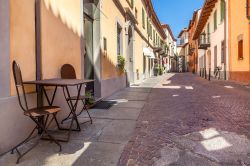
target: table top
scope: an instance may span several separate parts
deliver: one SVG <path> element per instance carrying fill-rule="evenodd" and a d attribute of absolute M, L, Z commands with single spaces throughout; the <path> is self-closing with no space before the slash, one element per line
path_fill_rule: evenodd
<path fill-rule="evenodd" d="M 30 81 L 26 81 L 22 83 L 25 84 L 33 84 L 47 86 L 74 86 L 82 84 L 91 83 L 89 82 L 94 82 L 94 80 L 90 80 L 76 79 L 64 79 L 58 78 L 55 78 L 51 79 L 38 80 Z"/>

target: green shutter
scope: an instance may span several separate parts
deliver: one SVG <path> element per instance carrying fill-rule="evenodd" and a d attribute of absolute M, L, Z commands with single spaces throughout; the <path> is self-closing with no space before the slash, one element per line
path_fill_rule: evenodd
<path fill-rule="evenodd" d="M 215 11 L 214 14 L 214 32 L 217 28 L 217 11 Z"/>
<path fill-rule="evenodd" d="M 221 0 L 221 23 L 224 19 L 225 15 L 225 1 L 223 0 Z"/>
<path fill-rule="evenodd" d="M 134 0 L 131 0 L 131 5 L 133 9 L 134 6 Z"/>
<path fill-rule="evenodd" d="M 142 9 L 142 25 L 145 30 L 145 12 L 143 8 Z"/>

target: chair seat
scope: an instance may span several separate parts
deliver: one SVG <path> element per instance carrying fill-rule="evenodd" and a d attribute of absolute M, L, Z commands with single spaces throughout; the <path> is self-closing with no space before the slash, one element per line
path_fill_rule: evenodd
<path fill-rule="evenodd" d="M 60 107 L 54 106 L 45 106 L 43 107 L 35 108 L 29 109 L 29 110 L 24 112 L 24 115 L 29 116 L 30 116 L 30 114 L 34 117 L 38 117 L 50 114 L 56 113 L 60 111 L 61 110 Z"/>
<path fill-rule="evenodd" d="M 79 100 L 92 99 L 94 97 L 86 96 L 81 96 L 83 95 L 79 96 Z M 77 100 L 77 96 L 73 96 L 71 97 L 66 99 L 69 100 Z"/>

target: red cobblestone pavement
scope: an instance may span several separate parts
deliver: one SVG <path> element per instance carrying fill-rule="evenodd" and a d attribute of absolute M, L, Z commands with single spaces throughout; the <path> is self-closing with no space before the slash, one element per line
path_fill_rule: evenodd
<path fill-rule="evenodd" d="M 222 81 L 208 81 L 191 74 L 176 74 L 169 78 L 166 75 L 161 82 L 151 90 L 146 103 L 138 119 L 135 131 L 132 137 L 126 146 L 120 158 L 119 165 L 169 165 L 245 165 L 250 165 L 250 150 L 246 148 L 241 157 L 235 158 L 228 155 L 222 159 L 219 157 L 210 157 L 210 152 L 198 153 L 193 147 L 189 149 L 184 145 L 178 143 L 179 139 L 185 138 L 188 134 L 197 133 L 204 130 L 213 128 L 224 133 L 234 133 L 241 138 L 242 134 L 246 140 L 250 140 L 250 89 L 245 86 L 230 82 Z M 167 150 L 166 159 L 161 162 L 165 148 L 177 149 L 178 153 L 177 157 L 171 157 L 172 151 Z M 233 150 L 228 153 L 226 148 L 215 151 L 211 151 L 215 154 L 223 154 L 232 153 Z M 169 156 L 172 161 L 167 161 Z M 232 148 L 237 145 L 231 144 Z"/>

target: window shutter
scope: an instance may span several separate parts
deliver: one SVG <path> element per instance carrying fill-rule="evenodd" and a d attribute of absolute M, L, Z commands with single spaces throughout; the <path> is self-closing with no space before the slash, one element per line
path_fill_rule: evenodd
<path fill-rule="evenodd" d="M 238 57 L 241 61 L 243 58 L 243 40 L 239 40 L 241 41 L 238 41 Z"/>
<path fill-rule="evenodd" d="M 217 11 L 215 11 L 214 14 L 214 32 L 217 28 Z"/>
<path fill-rule="evenodd" d="M 144 29 L 145 27 L 145 12 L 143 8 L 142 9 L 142 25 Z"/>
<path fill-rule="evenodd" d="M 225 1 L 223 0 L 221 0 L 221 23 L 224 19 L 225 15 Z"/>
<path fill-rule="evenodd" d="M 221 46 L 221 63 L 224 63 L 225 59 L 224 61 L 224 53 L 225 43 L 226 42 L 222 41 Z"/>
<path fill-rule="evenodd" d="M 247 5 L 246 8 L 247 14 L 247 18 L 250 19 L 250 0 L 246 0 Z"/>

